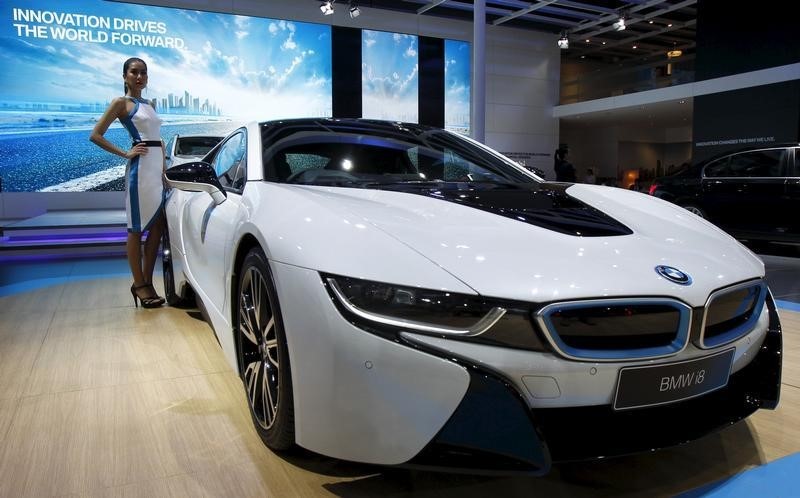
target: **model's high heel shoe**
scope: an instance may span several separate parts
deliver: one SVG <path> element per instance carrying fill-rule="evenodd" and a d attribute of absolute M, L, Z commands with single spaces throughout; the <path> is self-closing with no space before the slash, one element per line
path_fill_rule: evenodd
<path fill-rule="evenodd" d="M 143 308 L 152 308 L 159 307 L 163 305 L 165 301 L 162 297 L 158 296 L 153 297 L 149 296 L 143 297 L 139 295 L 138 290 L 141 289 L 145 289 L 151 287 L 149 284 L 146 284 L 139 286 L 132 284 L 131 289 L 131 293 L 133 297 L 135 305 L 137 309 L 140 301 Z"/>
<path fill-rule="evenodd" d="M 162 304 L 166 302 L 165 298 L 159 295 L 158 294 L 155 288 L 151 282 L 150 284 L 146 284 L 149 288 L 154 299 L 160 300 Z"/>

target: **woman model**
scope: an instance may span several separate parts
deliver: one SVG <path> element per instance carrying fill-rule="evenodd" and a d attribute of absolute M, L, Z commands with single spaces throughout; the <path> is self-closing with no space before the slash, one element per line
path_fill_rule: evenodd
<path fill-rule="evenodd" d="M 127 223 L 127 257 L 133 277 L 131 291 L 136 307 L 139 301 L 145 309 L 164 305 L 165 299 L 157 294 L 152 284 L 152 278 L 162 231 L 164 224 L 163 219 L 164 187 L 162 178 L 165 167 L 165 157 L 160 134 L 161 121 L 150 103 L 142 98 L 142 90 L 148 85 L 147 64 L 140 58 L 130 58 L 123 64 L 123 77 L 125 88 L 125 96 L 114 99 L 96 124 L 90 136 L 91 141 L 105 150 L 128 160 L 125 176 Z M 131 135 L 133 146 L 127 151 L 121 149 L 105 138 L 104 134 L 116 118 Z M 141 242 L 143 230 L 148 232 L 143 251 Z"/>

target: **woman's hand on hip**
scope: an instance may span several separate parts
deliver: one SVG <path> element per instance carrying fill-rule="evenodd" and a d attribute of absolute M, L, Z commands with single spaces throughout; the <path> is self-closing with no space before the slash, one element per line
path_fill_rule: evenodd
<path fill-rule="evenodd" d="M 136 143 L 125 155 L 126 159 L 131 159 L 137 156 L 142 155 L 146 155 L 148 152 L 148 148 L 146 144 L 142 143 Z"/>

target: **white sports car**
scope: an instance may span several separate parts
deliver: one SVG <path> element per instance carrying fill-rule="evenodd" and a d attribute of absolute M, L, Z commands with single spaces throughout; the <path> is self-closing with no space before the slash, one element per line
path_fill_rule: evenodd
<path fill-rule="evenodd" d="M 602 186 L 546 182 L 480 143 L 443 130 L 412 124 L 362 120 L 304 119 L 247 124 L 229 135 L 202 161 L 176 166 L 165 173 L 172 190 L 166 205 L 168 228 L 164 248 L 165 289 L 172 305 L 195 294 L 230 363 L 242 377 L 255 427 L 267 446 L 280 451 L 296 445 L 340 459 L 379 464 L 544 474 L 554 462 L 618 455 L 686 442 L 740 420 L 760 408 L 775 408 L 779 399 L 782 339 L 777 312 L 764 279 L 764 265 L 753 253 L 716 227 L 673 204 L 636 192 Z"/>

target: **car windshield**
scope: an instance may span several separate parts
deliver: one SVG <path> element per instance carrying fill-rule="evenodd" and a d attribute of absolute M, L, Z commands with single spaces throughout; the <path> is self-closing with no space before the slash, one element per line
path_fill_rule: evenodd
<path fill-rule="evenodd" d="M 206 154 L 221 141 L 221 137 L 179 137 L 176 149 L 176 154 L 188 156 L 203 156 Z"/>
<path fill-rule="evenodd" d="M 475 142 L 444 130 L 423 128 L 417 129 L 390 129 L 372 133 L 373 129 L 363 129 L 358 133 L 338 131 L 303 130 L 281 136 L 276 140 L 265 142 L 264 161 L 267 178 L 283 183 L 371 188 L 512 188 L 520 184 L 537 183 L 536 179 L 505 157 Z"/>

